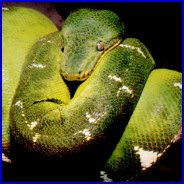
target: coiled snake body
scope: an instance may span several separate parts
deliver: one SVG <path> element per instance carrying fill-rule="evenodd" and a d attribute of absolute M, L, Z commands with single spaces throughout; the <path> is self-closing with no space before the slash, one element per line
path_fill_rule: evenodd
<path fill-rule="evenodd" d="M 181 134 L 181 73 L 165 69 L 157 69 L 153 70 L 155 63 L 151 55 L 145 46 L 139 40 L 131 38 L 123 39 L 124 26 L 118 16 L 109 10 L 97 10 L 81 9 L 71 14 L 65 22 L 60 32 L 54 32 L 43 37 L 33 45 L 25 59 L 17 88 L 12 102 L 10 111 L 11 133 L 11 141 L 29 152 L 36 153 L 41 157 L 61 159 L 62 160 L 67 159 L 75 155 L 81 155 L 87 150 L 97 153 L 94 157 L 102 157 L 102 162 L 99 167 L 99 173 L 104 180 L 110 180 L 126 181 L 148 169 L 161 158 L 170 146 L 177 139 L 177 135 Z M 71 81 L 82 81 L 73 97 L 71 99 L 69 90 L 66 84 L 66 80 Z M 6 150 L 7 141 L 3 145 L 3 149 Z M 7 68 L 13 67 L 9 64 Z M 2 95 L 7 95 L 4 91 Z"/>

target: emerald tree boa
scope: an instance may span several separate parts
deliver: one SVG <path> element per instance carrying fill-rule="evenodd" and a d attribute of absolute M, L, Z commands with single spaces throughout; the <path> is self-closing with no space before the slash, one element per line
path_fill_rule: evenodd
<path fill-rule="evenodd" d="M 46 163 L 59 162 L 63 172 L 68 166 L 67 172 L 80 173 L 80 164 L 83 166 L 82 172 L 86 170 L 92 171 L 95 166 L 99 177 L 105 181 L 136 181 L 136 177 L 148 170 L 162 159 L 169 149 L 177 140 L 181 133 L 181 72 L 164 69 L 155 69 L 155 62 L 150 53 L 140 40 L 133 38 L 124 38 L 125 27 L 119 17 L 114 13 L 108 10 L 101 10 L 81 9 L 71 14 L 66 20 L 61 31 L 57 31 L 54 25 L 42 15 L 32 10 L 24 8 L 8 8 L 3 10 L 3 133 L 3 160 L 12 164 L 17 157 L 28 165 L 34 160 L 39 160 L 43 158 L 43 162 L 49 167 Z M 78 87 L 73 96 L 70 95 L 71 89 L 69 89 L 68 84 L 72 85 L 78 82 Z M 17 41 L 14 46 L 15 52 L 11 53 L 11 41 Z M 14 15 L 18 17 L 17 22 L 10 22 Z M 39 162 L 34 162 L 34 167 L 39 167 Z M 22 13 L 24 16 L 21 20 Z"/>

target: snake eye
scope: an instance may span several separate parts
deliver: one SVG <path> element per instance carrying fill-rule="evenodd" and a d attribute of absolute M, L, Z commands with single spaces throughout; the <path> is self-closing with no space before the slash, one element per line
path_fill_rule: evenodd
<path fill-rule="evenodd" d="M 99 41 L 96 46 L 96 49 L 99 51 L 103 51 L 104 49 L 104 43 L 101 41 Z"/>
<path fill-rule="evenodd" d="M 64 40 L 62 38 L 61 45 L 61 51 L 64 52 Z"/>

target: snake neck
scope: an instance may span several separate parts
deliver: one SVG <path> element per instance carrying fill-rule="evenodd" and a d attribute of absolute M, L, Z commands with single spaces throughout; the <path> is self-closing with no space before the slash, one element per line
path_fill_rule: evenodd
<path fill-rule="evenodd" d="M 89 73 L 88 76 L 90 76 L 92 72 L 96 69 L 99 63 L 101 62 L 102 58 L 104 58 L 108 53 L 119 45 L 120 45 L 121 41 L 122 43 L 122 38 L 120 38 L 117 42 L 106 50 L 100 57 L 97 61 L 96 63 Z"/>
<path fill-rule="evenodd" d="M 95 66 L 99 63 L 102 58 L 106 56 L 106 54 L 110 52 L 111 50 L 115 48 L 119 45 L 121 44 L 119 43 L 121 43 L 123 39 L 121 37 L 117 42 L 104 52 L 96 63 L 97 64 L 93 67 L 95 68 Z"/>

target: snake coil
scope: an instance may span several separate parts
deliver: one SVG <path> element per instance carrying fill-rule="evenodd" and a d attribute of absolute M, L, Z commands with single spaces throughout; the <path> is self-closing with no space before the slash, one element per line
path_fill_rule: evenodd
<path fill-rule="evenodd" d="M 133 38 L 122 39 L 124 34 L 124 25 L 116 14 L 108 10 L 98 10 L 80 9 L 69 16 L 65 22 L 61 31 L 47 34 L 34 44 L 25 58 L 20 76 L 15 77 L 19 80 L 10 110 L 10 126 L 12 150 L 12 157 L 22 160 L 21 151 L 25 149 L 31 163 L 34 157 L 40 159 L 44 158 L 43 162 L 60 162 L 63 173 L 67 170 L 78 174 L 82 171 L 76 172 L 80 163 L 83 167 L 82 173 L 87 169 L 91 172 L 96 168 L 101 178 L 106 181 L 127 181 L 139 175 L 154 165 L 165 153 L 176 140 L 181 133 L 181 73 L 165 69 L 154 69 L 155 63 L 151 55 L 142 42 Z M 65 80 L 74 81 L 85 81 L 80 84 L 72 99 Z M 12 62 L 5 69 L 13 68 Z M 7 95 L 7 91 L 3 91 L 3 95 Z M 8 73 L 6 77 L 13 77 Z"/>

